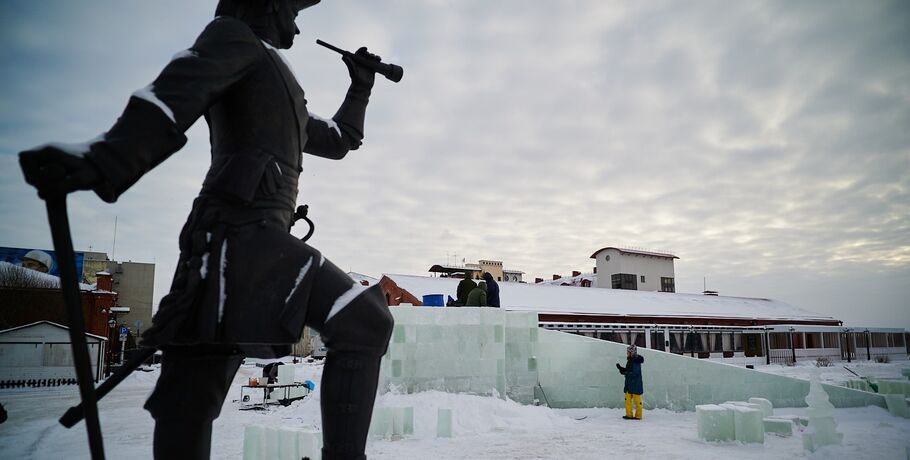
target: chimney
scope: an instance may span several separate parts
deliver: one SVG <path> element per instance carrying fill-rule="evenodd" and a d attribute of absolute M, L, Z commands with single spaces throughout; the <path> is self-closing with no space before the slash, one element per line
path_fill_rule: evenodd
<path fill-rule="evenodd" d="M 535 278 L 535 284 L 540 283 L 544 281 L 542 278 Z"/>
<path fill-rule="evenodd" d="M 552 276 L 552 280 L 557 280 L 561 278 L 561 276 L 556 274 L 553 274 Z"/>
<path fill-rule="evenodd" d="M 112 276 L 109 272 L 104 271 L 96 273 L 96 287 L 98 290 L 109 291 L 113 291 L 113 280 Z"/>
<path fill-rule="evenodd" d="M 574 271 L 573 269 L 572 273 L 572 277 L 576 277 L 581 275 L 581 272 L 579 271 Z"/>

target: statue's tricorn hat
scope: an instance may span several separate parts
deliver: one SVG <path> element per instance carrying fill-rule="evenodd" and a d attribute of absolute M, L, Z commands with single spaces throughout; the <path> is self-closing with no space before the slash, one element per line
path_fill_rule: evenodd
<path fill-rule="evenodd" d="M 296 8 L 297 12 L 302 10 L 313 6 L 319 3 L 321 0 L 291 0 L 292 5 Z"/>

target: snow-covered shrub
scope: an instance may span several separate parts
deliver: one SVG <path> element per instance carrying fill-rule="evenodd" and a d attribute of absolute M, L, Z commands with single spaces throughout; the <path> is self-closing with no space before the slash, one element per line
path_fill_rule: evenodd
<path fill-rule="evenodd" d="M 818 357 L 815 362 L 816 367 L 830 367 L 832 364 L 829 358 L 827 357 Z"/>
<path fill-rule="evenodd" d="M 873 359 L 878 363 L 889 363 L 890 359 L 888 355 L 878 355 Z"/>

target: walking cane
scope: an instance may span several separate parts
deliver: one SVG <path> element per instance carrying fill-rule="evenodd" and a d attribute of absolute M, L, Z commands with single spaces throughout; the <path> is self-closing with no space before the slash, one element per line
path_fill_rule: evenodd
<path fill-rule="evenodd" d="M 56 254 L 67 317 L 77 379 L 85 415 L 91 458 L 95 460 L 104 460 L 104 451 L 90 361 L 85 335 L 80 293 L 75 266 L 75 258 L 68 220 L 66 202 L 66 192 L 55 191 L 41 196 L 45 201 L 51 233 Z M 61 171 L 59 176 L 66 174 Z"/>

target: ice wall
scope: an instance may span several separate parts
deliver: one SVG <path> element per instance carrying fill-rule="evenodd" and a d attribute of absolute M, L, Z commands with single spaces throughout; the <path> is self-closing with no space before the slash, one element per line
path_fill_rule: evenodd
<path fill-rule="evenodd" d="M 643 404 L 646 408 L 667 408 L 677 410 L 694 410 L 695 405 L 721 403 L 734 400 L 747 400 L 752 397 L 768 399 L 775 407 L 804 407 L 809 388 L 807 381 L 765 373 L 736 366 L 648 349 L 638 348 L 639 352 L 645 359 L 642 369 L 644 387 Z M 538 372 L 541 385 L 553 407 L 623 407 L 623 378 L 615 368 L 617 362 L 624 364 L 626 345 L 575 335 L 540 329 L 538 337 Z M 837 407 L 885 406 L 884 398 L 878 395 L 838 386 L 824 385 L 831 402 Z"/>
<path fill-rule="evenodd" d="M 534 388 L 537 383 L 537 366 L 535 358 L 538 329 L 536 313 L 508 312 L 494 308 L 465 307 L 461 308 L 395 307 L 390 308 L 396 321 L 388 351 L 382 361 L 380 380 L 381 392 L 390 388 L 407 393 L 430 390 L 486 395 L 507 396 L 516 401 L 528 404 L 533 402 Z"/>
<path fill-rule="evenodd" d="M 380 392 L 392 388 L 405 393 L 432 390 L 483 395 L 501 395 L 528 405 L 537 400 L 552 407 L 623 407 L 623 376 L 615 369 L 615 363 L 625 364 L 625 345 L 586 337 L 538 328 L 536 312 L 509 312 L 493 308 L 472 308 L 392 307 L 395 325 L 387 354 L 383 357 L 380 378 Z M 809 382 L 765 373 L 736 366 L 640 348 L 639 353 L 646 359 L 642 367 L 644 386 L 643 404 L 647 409 L 656 407 L 690 411 L 700 404 L 719 404 L 727 401 L 765 398 L 776 407 L 801 407 L 809 390 Z M 837 407 L 886 406 L 883 396 L 852 389 L 825 385 L 830 401 Z"/>

